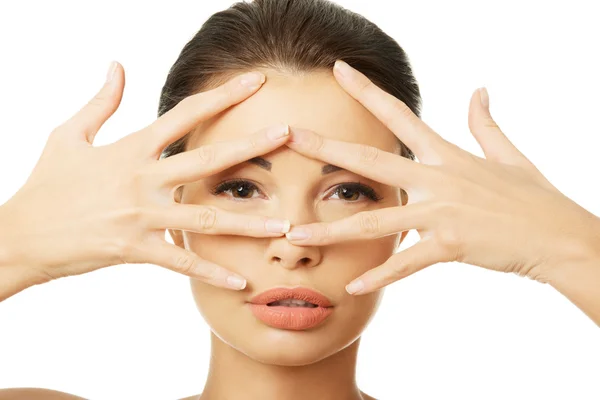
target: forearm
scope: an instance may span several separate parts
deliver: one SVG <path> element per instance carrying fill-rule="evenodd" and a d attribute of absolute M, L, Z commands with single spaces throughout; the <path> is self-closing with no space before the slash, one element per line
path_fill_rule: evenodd
<path fill-rule="evenodd" d="M 29 287 L 39 283 L 30 278 L 26 273 L 23 273 L 23 268 L 15 265 L 5 265 L 0 263 L 0 302 L 16 294 Z"/>
<path fill-rule="evenodd" d="M 16 247 L 17 243 L 12 243 L 10 234 L 12 226 L 14 228 L 14 221 L 9 220 L 9 215 L 0 207 L 0 302 L 27 288 L 43 281 L 33 274 L 31 268 L 28 268 L 19 261 L 18 251 Z"/>
<path fill-rule="evenodd" d="M 573 257 L 568 261 L 553 269 L 552 273 L 548 277 L 548 283 L 568 299 L 580 309 L 600 327 L 600 218 L 598 218 L 596 226 L 586 240 L 581 252 L 577 253 L 577 257 Z"/>
<path fill-rule="evenodd" d="M 600 327 L 600 260 L 590 260 L 590 262 L 574 264 L 567 268 L 560 268 L 549 283 L 580 309 Z"/>

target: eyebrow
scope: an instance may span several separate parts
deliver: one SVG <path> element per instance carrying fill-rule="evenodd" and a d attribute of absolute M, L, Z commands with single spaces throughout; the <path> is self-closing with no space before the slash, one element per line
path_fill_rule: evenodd
<path fill-rule="evenodd" d="M 255 157 L 246 161 L 258 166 L 270 172 L 273 164 L 269 161 L 268 161 L 261 157 Z M 323 166 L 321 171 L 322 175 L 324 175 L 338 171 L 343 170 L 343 168 L 329 164 Z"/>

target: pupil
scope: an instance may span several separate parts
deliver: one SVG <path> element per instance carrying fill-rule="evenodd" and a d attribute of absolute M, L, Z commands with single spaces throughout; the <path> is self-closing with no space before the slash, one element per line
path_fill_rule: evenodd
<path fill-rule="evenodd" d="M 353 189 L 347 188 L 342 188 L 342 195 L 345 199 L 350 200 L 357 200 L 360 194 L 359 192 Z"/>
<path fill-rule="evenodd" d="M 237 187 L 237 188 L 234 192 L 234 197 L 236 197 L 247 198 L 250 193 L 251 195 L 252 189 L 246 185 L 241 185 Z"/>

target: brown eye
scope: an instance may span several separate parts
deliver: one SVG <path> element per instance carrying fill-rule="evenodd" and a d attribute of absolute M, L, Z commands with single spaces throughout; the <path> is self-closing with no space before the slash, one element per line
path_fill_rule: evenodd
<path fill-rule="evenodd" d="M 241 184 L 231 189 L 233 190 L 232 191 L 232 196 L 236 198 L 251 198 L 253 193 L 256 189 L 257 188 L 253 185 L 245 184 Z"/>
<path fill-rule="evenodd" d="M 328 198 L 343 200 L 347 202 L 357 202 L 361 200 L 367 199 L 376 202 L 382 199 L 372 188 L 366 185 L 356 182 L 349 182 L 340 184 L 336 187 Z"/>
<path fill-rule="evenodd" d="M 214 195 L 218 195 L 224 193 L 228 194 L 230 197 L 243 200 L 250 199 L 257 197 L 260 193 L 260 191 L 256 185 L 249 181 L 243 180 L 230 180 L 232 181 L 227 181 L 220 184 L 215 188 L 211 191 Z"/>
<path fill-rule="evenodd" d="M 360 196 L 360 192 L 357 190 L 353 188 L 344 187 L 340 187 L 337 191 L 340 198 L 349 201 L 357 201 Z"/>

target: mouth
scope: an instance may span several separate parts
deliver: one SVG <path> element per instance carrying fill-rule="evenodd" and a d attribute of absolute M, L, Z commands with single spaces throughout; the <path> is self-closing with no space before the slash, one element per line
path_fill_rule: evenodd
<path fill-rule="evenodd" d="M 287 288 L 281 287 L 279 288 L 274 288 L 263 292 L 254 297 L 250 301 L 250 303 L 258 305 L 292 307 L 305 307 L 310 308 L 323 307 L 325 308 L 332 307 L 332 303 L 327 297 L 320 293 L 311 289 L 303 287 Z"/>
<path fill-rule="evenodd" d="M 261 293 L 250 300 L 249 305 L 250 309 L 256 318 L 272 328 L 287 330 L 302 331 L 312 329 L 323 323 L 332 313 L 334 308 L 330 300 L 325 296 L 311 289 L 298 287 L 296 288 L 274 288 Z"/>
<path fill-rule="evenodd" d="M 313 308 L 320 307 L 316 304 L 308 302 L 298 299 L 283 299 L 285 300 L 280 300 L 272 302 L 265 304 L 268 306 L 273 306 L 296 307 L 302 307 Z"/>

